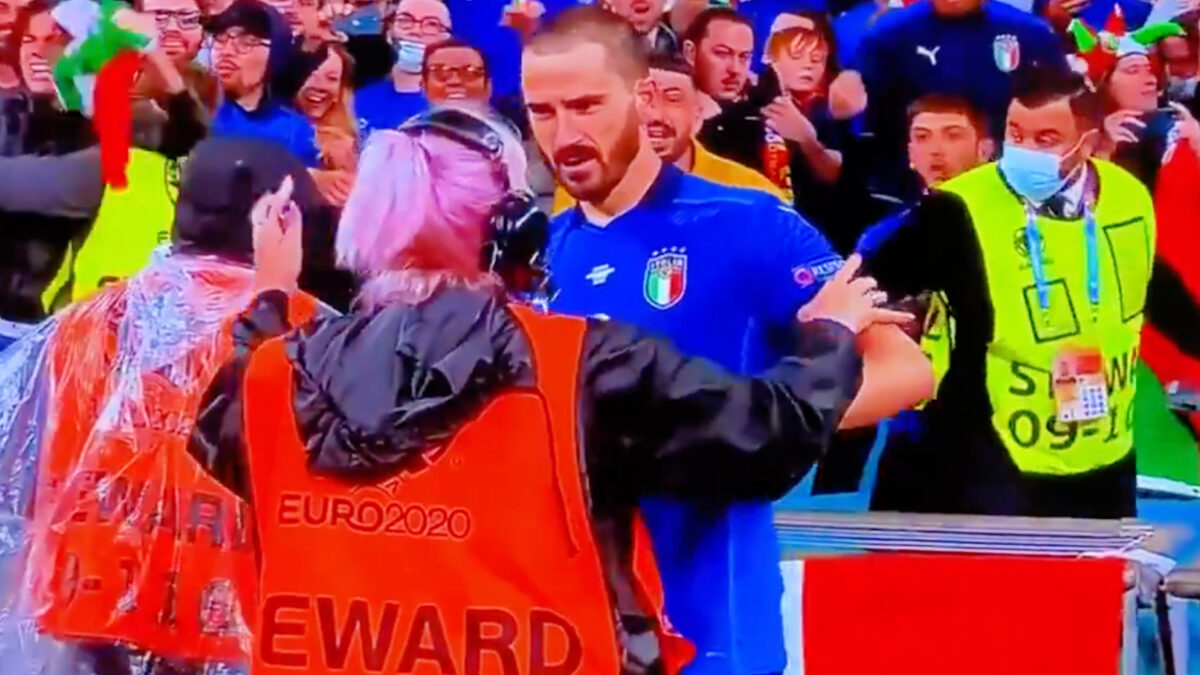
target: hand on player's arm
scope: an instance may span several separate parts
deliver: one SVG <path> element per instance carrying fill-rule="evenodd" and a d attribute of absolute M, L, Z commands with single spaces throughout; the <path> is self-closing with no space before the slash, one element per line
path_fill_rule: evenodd
<path fill-rule="evenodd" d="M 843 418 L 839 428 L 846 429 L 868 426 L 915 406 L 933 395 L 934 379 L 931 365 L 916 343 L 907 337 L 899 326 L 916 320 L 912 314 L 887 309 L 879 306 L 887 297 L 878 288 L 874 278 L 857 276 L 862 263 L 861 256 L 853 255 L 843 267 L 800 312 L 798 318 L 802 321 L 822 319 L 836 321 L 858 334 L 858 346 L 864 361 L 862 386 Z"/>

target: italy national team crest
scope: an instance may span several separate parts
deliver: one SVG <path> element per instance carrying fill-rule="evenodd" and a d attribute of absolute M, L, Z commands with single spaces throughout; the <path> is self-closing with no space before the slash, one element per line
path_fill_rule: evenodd
<path fill-rule="evenodd" d="M 995 37 L 993 44 L 993 52 L 995 63 L 1000 71 L 1006 73 L 1014 72 L 1020 64 L 1020 46 L 1017 36 L 1010 34 L 1002 34 Z"/>
<path fill-rule="evenodd" d="M 644 285 L 644 295 L 649 304 L 658 309 L 667 309 L 678 303 L 685 293 L 687 276 L 687 262 L 686 249 L 673 247 L 654 252 L 647 263 Z"/>

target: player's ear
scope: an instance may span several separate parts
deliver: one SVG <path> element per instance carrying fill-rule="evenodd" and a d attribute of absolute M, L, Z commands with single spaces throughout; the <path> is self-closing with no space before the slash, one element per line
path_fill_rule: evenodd
<path fill-rule="evenodd" d="M 691 67 L 695 69 L 696 62 L 697 46 L 692 40 L 684 40 L 682 47 L 682 53 L 684 58 Z"/>

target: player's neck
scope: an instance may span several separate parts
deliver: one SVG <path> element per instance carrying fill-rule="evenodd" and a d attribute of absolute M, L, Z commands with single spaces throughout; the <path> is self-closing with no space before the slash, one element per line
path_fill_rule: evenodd
<path fill-rule="evenodd" d="M 638 152 L 621 179 L 605 198 L 597 202 L 583 202 L 580 206 L 589 222 L 598 225 L 604 225 L 628 211 L 637 205 L 653 184 L 663 164 L 647 142 L 642 142 Z"/>

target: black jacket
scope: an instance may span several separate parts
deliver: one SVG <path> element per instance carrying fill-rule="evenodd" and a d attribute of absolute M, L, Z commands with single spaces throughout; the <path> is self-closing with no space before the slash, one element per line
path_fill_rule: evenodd
<path fill-rule="evenodd" d="M 802 326 L 794 354 L 755 380 L 733 376 L 707 361 L 683 357 L 668 342 L 644 336 L 622 323 L 588 322 L 580 367 L 580 434 L 589 501 L 613 602 L 623 618 L 617 632 L 629 655 L 628 673 L 657 672 L 658 648 L 646 635 L 654 626 L 634 600 L 630 562 L 632 518 L 639 496 L 652 493 L 718 500 L 777 498 L 794 486 L 824 451 L 859 385 L 862 365 L 852 333 L 838 324 L 823 321 Z M 286 342 L 294 370 L 294 409 L 312 470 L 352 481 L 376 481 L 419 459 L 426 447 L 450 437 L 500 391 L 535 384 L 530 344 L 502 300 L 485 293 L 449 290 L 418 306 L 397 306 L 325 320 L 291 333 Z M 242 444 L 241 379 L 252 348 L 264 338 L 286 331 L 286 295 L 277 291 L 262 294 L 234 327 L 237 356 L 219 372 L 201 406 L 190 447 L 193 455 L 227 486 L 248 500 L 251 494 Z"/>
<path fill-rule="evenodd" d="M 72 243 L 81 244 L 90 230 L 90 219 L 0 209 L 0 318 L 26 323 L 38 322 L 47 315 L 41 296 L 61 267 Z M 64 155 L 94 146 L 96 142 L 91 121 L 77 113 L 60 111 L 51 100 L 14 94 L 0 99 L 0 153 L 6 156 L 25 155 Z M 196 103 L 186 91 L 171 99 L 159 149 L 169 156 L 185 155 L 204 133 L 203 124 L 197 121 Z"/>

